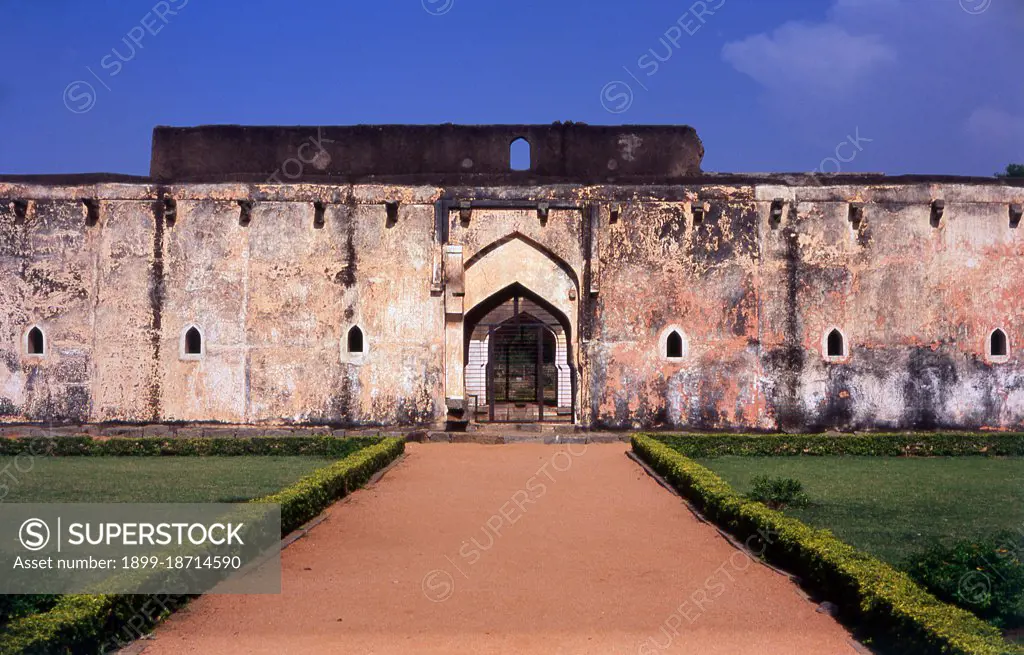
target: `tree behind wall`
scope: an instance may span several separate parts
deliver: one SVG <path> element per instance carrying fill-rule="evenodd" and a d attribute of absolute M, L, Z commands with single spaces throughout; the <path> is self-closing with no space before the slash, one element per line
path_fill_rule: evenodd
<path fill-rule="evenodd" d="M 1024 164 L 1015 163 L 1007 164 L 1005 171 L 1001 173 L 997 173 L 995 177 L 1012 178 L 1024 178 Z"/>

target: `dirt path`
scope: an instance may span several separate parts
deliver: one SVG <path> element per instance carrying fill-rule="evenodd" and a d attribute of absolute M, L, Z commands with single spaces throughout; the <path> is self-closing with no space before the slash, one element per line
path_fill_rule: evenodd
<path fill-rule="evenodd" d="M 407 458 L 373 486 L 332 509 L 328 519 L 283 553 L 283 593 L 279 596 L 209 596 L 201 598 L 158 629 L 145 654 L 218 653 L 569 653 L 856 654 L 846 630 L 801 597 L 792 583 L 741 554 L 626 457 L 627 444 L 577 446 L 409 444 Z"/>

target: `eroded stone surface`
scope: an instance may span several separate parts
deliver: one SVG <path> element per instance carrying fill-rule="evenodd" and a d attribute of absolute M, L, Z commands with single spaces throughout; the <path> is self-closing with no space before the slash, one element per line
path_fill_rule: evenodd
<path fill-rule="evenodd" d="M 0 414 L 2 422 L 205 422 L 248 425 L 439 426 L 465 410 L 466 331 L 480 308 L 511 287 L 525 288 L 565 318 L 575 423 L 596 428 L 678 427 L 708 429 L 1020 428 L 1024 422 L 1023 327 L 1024 281 L 1015 272 L 1024 256 L 1024 233 L 1012 225 L 1010 205 L 1024 202 L 1024 188 L 1007 180 L 810 176 L 723 176 L 688 171 L 678 185 L 544 182 L 544 172 L 499 186 L 448 186 L 390 181 L 270 183 L 155 183 L 146 179 L 0 179 Z M 988 357 L 989 334 L 998 327 L 1009 337 L 1007 358 Z M 202 356 L 185 357 L 183 334 L 192 325 L 202 331 Z M 826 334 L 834 328 L 844 335 L 844 357 L 824 356 Z M 43 329 L 47 350 L 40 356 L 28 353 L 26 335 L 33 325 Z M 684 357 L 666 357 L 666 338 L 674 328 L 686 344 Z M 353 326 L 364 334 L 365 353 L 348 353 L 346 338 Z M 98 221 L 91 225 L 82 198 L 98 201 Z M 248 225 L 240 224 L 240 201 L 252 202 Z M 851 203 L 863 203 L 859 222 L 851 221 Z M 933 213 L 935 199 L 945 201 L 941 218 Z M 641 159 L 633 169 L 653 175 Z"/>

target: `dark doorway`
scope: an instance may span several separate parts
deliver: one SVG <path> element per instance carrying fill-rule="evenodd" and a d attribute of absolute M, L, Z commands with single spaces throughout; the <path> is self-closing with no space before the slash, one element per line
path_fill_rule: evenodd
<path fill-rule="evenodd" d="M 555 363 L 555 336 L 545 324 L 526 314 L 521 314 L 502 325 L 491 330 L 489 336 L 488 379 L 490 420 L 500 419 L 522 421 L 544 420 L 545 408 L 550 418 L 554 417 L 558 397 L 557 378 Z"/>
<path fill-rule="evenodd" d="M 470 404 L 468 409 L 474 420 L 485 422 L 571 422 L 573 418 L 574 381 L 569 360 L 569 322 L 557 309 L 517 284 L 476 307 L 467 315 L 466 350 L 466 381 Z"/>

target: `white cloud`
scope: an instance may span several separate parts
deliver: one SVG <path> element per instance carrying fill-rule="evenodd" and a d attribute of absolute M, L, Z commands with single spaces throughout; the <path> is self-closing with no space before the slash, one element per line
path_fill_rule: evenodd
<path fill-rule="evenodd" d="M 789 22 L 776 29 L 771 35 L 759 34 L 743 40 L 725 44 L 722 56 L 739 71 L 749 76 L 770 91 L 782 93 L 842 94 L 851 90 L 867 77 L 897 59 L 896 52 L 876 35 L 853 35 L 841 26 L 831 23 L 812 24 Z"/>
<path fill-rule="evenodd" d="M 876 140 L 871 149 L 850 166 L 895 172 L 954 172 L 984 174 L 1024 156 L 1024 86 L 1018 85 L 1015 67 L 1021 56 L 1020 35 L 1024 29 L 1024 0 L 992 2 L 983 12 L 969 12 L 972 0 L 833 0 L 820 21 L 800 22 L 781 20 L 778 27 L 725 45 L 722 59 L 763 90 L 761 100 L 781 125 L 788 125 L 786 148 L 803 145 L 826 149 L 855 125 Z"/>

